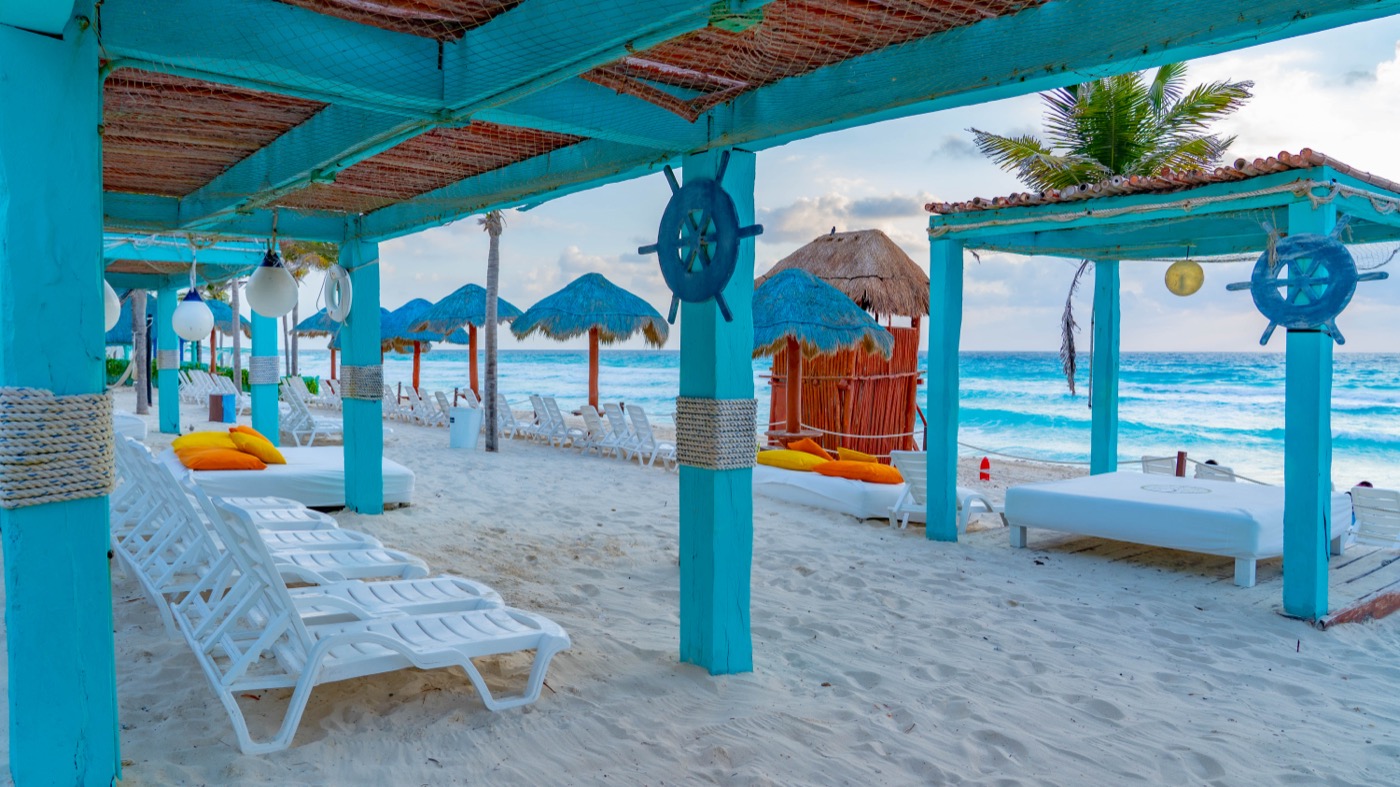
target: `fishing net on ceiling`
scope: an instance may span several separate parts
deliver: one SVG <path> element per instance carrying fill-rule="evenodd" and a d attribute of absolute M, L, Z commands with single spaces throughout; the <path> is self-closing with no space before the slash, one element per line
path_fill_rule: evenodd
<path fill-rule="evenodd" d="M 99 27 L 110 72 L 104 88 L 104 173 L 107 191 L 189 198 L 190 204 L 365 214 L 408 200 L 448 219 L 501 204 L 521 204 L 532 194 L 567 185 L 580 166 L 597 178 L 662 163 L 679 152 L 704 148 L 716 133 L 762 136 L 743 124 L 762 120 L 709 114 L 748 92 L 828 66 L 936 36 L 969 60 L 993 54 L 960 42 L 976 24 L 1038 6 L 1045 0 L 780 0 L 747 12 L 719 2 L 695 18 L 660 25 L 646 6 L 583 5 L 567 18 L 554 5 L 516 0 L 281 0 L 267 3 L 259 20 L 245 19 L 247 4 L 198 4 L 198 19 L 170 21 L 198 26 L 183 50 L 128 45 L 151 20 L 133 0 L 100 4 Z M 531 75 L 524 90 L 515 90 L 534 53 L 566 52 L 577 41 L 577 58 L 588 58 L 593 25 L 639 31 L 628 50 L 585 68 Z M 262 169 L 241 170 L 238 163 L 295 130 L 296 151 L 309 151 L 304 177 L 271 183 Z M 864 62 L 857 81 L 875 87 L 906 76 L 906 63 Z M 966 89 L 964 74 L 930 63 L 926 96 Z M 806 114 L 816 126 L 830 109 L 817 105 L 784 107 L 785 121 L 800 127 Z M 560 172 L 550 169 L 550 155 L 585 144 Z M 472 37 L 510 23 L 516 32 L 499 42 Z M 373 32 L 375 45 L 351 46 Z M 454 115 L 458 98 L 472 107 Z M 533 160 L 539 167 L 507 169 Z"/>

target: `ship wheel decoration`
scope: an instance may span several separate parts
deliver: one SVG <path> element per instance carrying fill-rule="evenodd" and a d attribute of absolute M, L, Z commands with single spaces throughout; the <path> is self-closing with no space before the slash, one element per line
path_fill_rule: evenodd
<path fill-rule="evenodd" d="M 1228 284 L 1227 289 L 1233 291 L 1249 289 L 1257 309 L 1270 321 L 1260 340 L 1261 345 L 1267 344 L 1277 326 L 1299 330 L 1324 329 L 1338 345 L 1346 341 L 1336 324 L 1336 317 L 1346 308 L 1354 294 L 1358 282 L 1387 279 L 1386 272 L 1358 273 L 1353 257 L 1335 233 L 1331 235 L 1306 233 L 1279 238 L 1271 251 L 1262 254 L 1254 267 L 1250 281 Z"/>
<path fill-rule="evenodd" d="M 762 234 L 762 225 L 740 226 L 734 201 L 720 185 L 729 161 L 728 151 L 721 156 L 716 178 L 688 178 L 683 186 L 678 183 L 671 166 L 664 170 L 673 194 L 660 220 L 657 243 L 639 248 L 638 254 L 657 253 L 662 274 L 673 296 L 667 322 L 674 324 L 680 301 L 698 303 L 714 298 L 726 322 L 734 318 L 721 292 L 735 272 L 740 240 Z"/>

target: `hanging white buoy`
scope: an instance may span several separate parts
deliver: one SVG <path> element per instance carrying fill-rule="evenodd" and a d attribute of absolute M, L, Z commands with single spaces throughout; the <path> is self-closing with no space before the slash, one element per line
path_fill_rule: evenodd
<path fill-rule="evenodd" d="M 116 292 L 104 278 L 104 330 L 109 331 L 113 329 L 120 318 L 121 310 L 121 302 Z"/>

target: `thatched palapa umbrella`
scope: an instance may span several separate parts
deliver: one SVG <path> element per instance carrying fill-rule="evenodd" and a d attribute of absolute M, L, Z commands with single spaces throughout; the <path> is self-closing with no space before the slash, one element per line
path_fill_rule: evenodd
<path fill-rule="evenodd" d="M 657 348 L 663 347 L 668 336 L 668 325 L 658 312 L 641 298 L 617 286 L 598 273 L 589 273 L 580 277 L 559 291 L 541 300 L 514 320 L 510 329 L 517 338 L 524 338 L 537 331 L 557 340 L 566 340 L 587 334 L 589 338 L 589 361 L 590 365 L 589 404 L 596 409 L 598 405 L 598 375 L 599 343 L 610 344 L 628 339 L 639 331 L 643 333 L 648 343 Z"/>
<path fill-rule="evenodd" d="M 788 361 L 786 431 L 768 433 L 782 443 L 805 437 L 815 437 L 817 433 L 803 432 L 801 422 L 801 358 L 827 354 L 858 346 L 871 353 L 879 353 L 888 359 L 894 347 L 893 336 L 885 330 L 863 309 L 839 290 L 804 270 L 789 269 L 767 277 L 753 294 L 754 356 L 771 355 L 786 347 Z"/>
<path fill-rule="evenodd" d="M 231 306 L 226 302 L 210 298 L 205 301 L 214 317 L 214 328 L 211 332 L 210 339 L 210 357 L 209 370 L 211 374 L 217 373 L 216 360 L 218 347 L 217 334 L 231 335 L 237 330 L 234 326 L 234 316 Z M 238 327 L 245 337 L 251 338 L 251 322 L 240 314 L 238 318 Z"/>
<path fill-rule="evenodd" d="M 455 334 L 467 327 L 466 337 L 471 357 L 470 376 L 470 388 L 480 398 L 477 363 L 477 329 L 485 324 L 487 290 L 475 284 L 466 284 L 438 302 L 425 315 L 423 321 L 412 327 L 416 330 L 433 332 L 448 336 L 447 341 L 460 344 L 464 342 L 455 341 Z M 502 298 L 497 297 L 497 323 L 510 322 L 522 314 L 521 310 Z"/>
<path fill-rule="evenodd" d="M 417 298 L 411 300 L 392 312 L 388 321 L 388 328 L 382 338 L 393 343 L 395 347 L 406 346 L 411 343 L 413 351 L 412 385 L 416 392 L 420 387 L 420 372 L 421 356 L 425 343 L 443 341 L 445 333 L 416 329 L 433 304 L 425 299 Z"/>
<path fill-rule="evenodd" d="M 121 301 L 121 310 L 119 318 L 115 326 L 106 333 L 105 345 L 131 345 L 133 341 L 132 320 L 133 298 L 129 292 L 123 294 Z M 152 319 L 157 315 L 157 296 L 148 293 L 146 300 L 146 315 Z M 158 330 L 158 321 L 153 319 L 152 328 Z"/>
<path fill-rule="evenodd" d="M 330 318 L 326 309 L 322 308 L 318 312 L 303 320 L 294 327 L 294 331 L 297 335 L 309 337 L 330 336 L 338 331 L 340 324 Z M 336 360 L 337 348 L 333 346 L 330 348 L 330 379 L 336 379 Z"/>
<path fill-rule="evenodd" d="M 770 278 L 782 271 L 795 268 L 807 271 L 845 294 L 861 308 L 876 315 L 901 315 L 911 317 L 917 327 L 919 318 L 929 312 L 929 277 L 905 252 L 880 230 L 871 229 L 823 235 L 788 255 L 754 283 L 759 288 Z"/>

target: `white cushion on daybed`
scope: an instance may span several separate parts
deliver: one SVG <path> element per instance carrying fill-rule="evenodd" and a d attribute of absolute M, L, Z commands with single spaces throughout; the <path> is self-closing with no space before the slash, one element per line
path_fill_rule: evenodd
<path fill-rule="evenodd" d="M 756 493 L 779 500 L 835 511 L 862 519 L 889 519 L 889 509 L 897 503 L 905 488 L 904 484 L 877 484 L 842 478 L 825 476 L 814 472 L 790 470 L 758 464 L 753 470 L 753 488 Z M 911 521 L 924 522 L 922 514 L 913 514 Z"/>
<path fill-rule="evenodd" d="M 196 482 L 210 496 L 269 496 L 289 498 L 310 507 L 339 507 L 345 505 L 344 482 L 344 450 L 342 446 L 319 446 L 315 447 L 283 447 L 279 449 L 288 462 L 284 465 L 268 465 L 267 469 L 258 471 L 188 471 L 170 449 L 163 453 L 161 459 L 177 476 L 190 472 Z M 384 504 L 406 504 L 412 501 L 415 480 L 413 471 L 386 457 L 383 461 Z"/>

